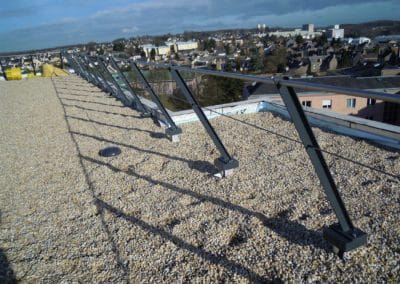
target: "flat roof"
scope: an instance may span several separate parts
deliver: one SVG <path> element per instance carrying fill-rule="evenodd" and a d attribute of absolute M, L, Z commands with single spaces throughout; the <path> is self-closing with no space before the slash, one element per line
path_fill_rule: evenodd
<path fill-rule="evenodd" d="M 381 148 L 363 141 L 314 129 L 321 148 L 337 155 L 324 154 L 334 176 L 350 215 L 356 226 L 369 234 L 368 245 L 351 252 L 342 261 L 331 251 L 322 237 L 322 228 L 336 221 L 303 146 L 295 141 L 299 139 L 293 124 L 268 113 L 235 116 L 246 124 L 224 117 L 215 118 L 211 122 L 230 153 L 240 161 L 240 167 L 232 175 L 222 179 L 215 179 L 213 161 L 219 155 L 200 123 L 184 124 L 180 144 L 174 144 L 166 139 L 161 128 L 95 87 L 75 76 L 18 81 L 0 82 L 0 176 L 1 240 L 0 253 L 3 269 L 16 279 L 25 282 L 58 282 L 65 281 L 96 282 L 197 282 L 283 281 L 288 282 L 320 281 L 327 282 L 341 282 L 367 279 L 372 282 L 398 280 L 400 193 L 399 189 L 400 153 Z M 99 150 L 110 145 L 121 147 L 121 155 L 110 158 L 99 157 Z"/>

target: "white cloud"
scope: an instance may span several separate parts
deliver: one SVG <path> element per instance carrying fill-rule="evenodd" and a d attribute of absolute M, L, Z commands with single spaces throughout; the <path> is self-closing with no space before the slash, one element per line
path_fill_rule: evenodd
<path fill-rule="evenodd" d="M 139 30 L 138 27 L 134 26 L 133 27 L 127 28 L 123 28 L 122 31 L 124 33 L 132 33 L 130 34 L 137 32 Z"/>

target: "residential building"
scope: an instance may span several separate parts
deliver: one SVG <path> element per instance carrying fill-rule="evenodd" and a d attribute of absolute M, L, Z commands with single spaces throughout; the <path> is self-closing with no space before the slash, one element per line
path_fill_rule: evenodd
<path fill-rule="evenodd" d="M 322 35 L 322 32 L 318 31 L 314 31 L 314 25 L 312 24 L 305 24 L 307 25 L 303 25 L 303 29 L 297 29 L 290 31 L 277 31 L 268 33 L 269 36 L 285 37 L 286 38 L 291 37 L 295 37 L 299 35 L 306 39 L 311 39 L 316 37 Z"/>
<path fill-rule="evenodd" d="M 324 109 L 338 113 L 348 115 L 352 115 L 368 119 L 400 125 L 400 105 L 362 97 L 350 96 L 332 92 L 317 92 L 304 89 L 295 89 L 300 101 L 304 107 L 309 107 L 319 109 Z M 383 92 L 400 95 L 400 77 L 379 77 L 353 78 L 349 76 L 334 76 L 330 77 L 319 77 L 303 79 L 298 79 L 308 82 L 339 86 Z M 256 84 L 245 87 L 244 94 L 245 98 L 253 98 L 267 96 L 277 102 L 283 103 L 278 91 L 275 86 L 264 84 Z"/>
<path fill-rule="evenodd" d="M 343 39 L 344 37 L 344 29 L 342 29 L 338 26 L 340 25 L 334 25 L 334 27 L 326 32 L 327 37 L 330 38 L 339 39 Z"/>

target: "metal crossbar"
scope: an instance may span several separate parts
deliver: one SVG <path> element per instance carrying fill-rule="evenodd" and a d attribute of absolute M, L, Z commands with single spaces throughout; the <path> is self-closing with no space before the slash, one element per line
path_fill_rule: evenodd
<path fill-rule="evenodd" d="M 143 85 L 145 90 L 152 96 L 158 107 L 172 128 L 177 128 L 169 114 L 147 80 L 143 75 L 137 64 L 148 66 L 152 66 L 169 70 L 188 103 L 190 104 L 205 129 L 222 156 L 216 162 L 217 167 L 227 170 L 233 169 L 238 166 L 238 162 L 230 156 L 217 134 L 210 124 L 201 107 L 182 77 L 180 71 L 238 79 L 248 81 L 253 81 L 261 83 L 272 84 L 276 86 L 291 117 L 296 129 L 321 183 L 327 198 L 339 222 L 324 229 L 324 237 L 336 249 L 340 256 L 343 256 L 344 252 L 351 250 L 363 245 L 367 243 L 367 237 L 366 233 L 355 227 L 347 211 L 328 166 L 305 114 L 294 88 L 299 88 L 344 94 L 361 97 L 366 97 L 396 103 L 400 103 L 400 97 L 395 95 L 356 89 L 312 83 L 284 77 L 269 78 L 257 76 L 201 69 L 194 69 L 187 67 L 149 62 L 137 61 L 131 63 L 132 69 L 136 74 L 139 80 Z M 118 86 L 117 82 L 112 82 Z M 81 75 L 85 75 L 84 71 Z"/>
<path fill-rule="evenodd" d="M 336 86 L 308 82 L 298 79 L 293 79 L 287 80 L 283 77 L 265 77 L 220 71 L 209 70 L 205 69 L 193 69 L 189 67 L 168 65 L 169 64 L 163 64 L 152 62 L 136 61 L 139 63 L 144 65 L 157 67 L 161 68 L 181 71 L 185 71 L 193 73 L 223 77 L 243 80 L 247 81 L 263 83 L 275 85 L 278 83 L 288 86 L 313 90 L 329 92 L 334 92 L 340 94 L 345 94 L 362 97 L 372 98 L 389 102 L 400 103 L 400 96 L 379 92 Z"/>

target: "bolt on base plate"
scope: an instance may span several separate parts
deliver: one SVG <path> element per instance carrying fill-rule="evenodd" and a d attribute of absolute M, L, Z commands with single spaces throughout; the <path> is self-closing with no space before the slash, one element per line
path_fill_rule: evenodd
<path fill-rule="evenodd" d="M 333 246 L 335 253 L 342 257 L 345 252 L 355 249 L 367 243 L 367 234 L 359 229 L 355 228 L 347 232 L 344 232 L 339 224 L 334 224 L 324 229 L 323 234 L 324 239 L 325 239 Z"/>

